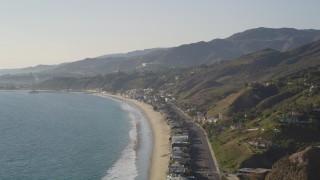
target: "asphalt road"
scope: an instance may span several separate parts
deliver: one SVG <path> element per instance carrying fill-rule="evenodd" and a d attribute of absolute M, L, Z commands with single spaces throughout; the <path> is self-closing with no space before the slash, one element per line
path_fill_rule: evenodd
<path fill-rule="evenodd" d="M 190 148 L 191 162 L 192 169 L 194 170 L 196 177 L 196 179 L 203 180 L 208 180 L 206 179 L 215 180 L 220 180 L 220 177 L 218 173 L 213 159 L 211 153 L 208 142 L 207 143 L 206 137 L 202 129 L 195 124 L 192 119 L 176 106 L 171 104 L 172 109 L 178 112 L 185 121 L 187 125 L 189 133 L 189 137 L 191 142 Z"/>

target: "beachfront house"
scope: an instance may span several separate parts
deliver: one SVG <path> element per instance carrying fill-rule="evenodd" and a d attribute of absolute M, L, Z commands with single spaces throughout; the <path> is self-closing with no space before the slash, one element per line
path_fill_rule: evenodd
<path fill-rule="evenodd" d="M 172 148 L 177 147 L 188 147 L 189 143 L 189 136 L 187 135 L 176 135 L 172 136 Z"/>
<path fill-rule="evenodd" d="M 175 128 L 171 130 L 171 133 L 172 137 L 174 135 L 188 135 L 188 131 L 184 128 Z"/>

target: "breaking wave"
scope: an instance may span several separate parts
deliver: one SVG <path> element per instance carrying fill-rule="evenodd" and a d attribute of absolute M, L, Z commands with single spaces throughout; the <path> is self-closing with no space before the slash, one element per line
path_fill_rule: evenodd
<path fill-rule="evenodd" d="M 107 171 L 107 175 L 102 179 L 105 180 L 124 180 L 133 179 L 138 175 L 136 163 L 137 155 L 136 156 L 137 136 L 137 122 L 135 109 L 127 104 L 121 102 L 121 106 L 125 111 L 129 112 L 129 117 L 131 120 L 131 129 L 129 132 L 130 141 L 127 147 L 125 148 L 120 157 L 111 168 Z"/>

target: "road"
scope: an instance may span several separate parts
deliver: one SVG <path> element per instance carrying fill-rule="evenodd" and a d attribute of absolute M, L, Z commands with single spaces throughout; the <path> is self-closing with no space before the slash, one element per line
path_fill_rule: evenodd
<path fill-rule="evenodd" d="M 177 112 L 185 121 L 187 125 L 189 133 L 189 136 L 191 143 L 190 147 L 191 163 L 192 168 L 194 171 L 197 179 L 202 180 L 208 180 L 206 179 L 215 180 L 219 180 L 220 178 L 215 164 L 205 135 L 201 128 L 196 125 L 191 118 L 187 115 L 180 109 L 176 106 L 172 104 L 170 104 L 171 108 Z"/>

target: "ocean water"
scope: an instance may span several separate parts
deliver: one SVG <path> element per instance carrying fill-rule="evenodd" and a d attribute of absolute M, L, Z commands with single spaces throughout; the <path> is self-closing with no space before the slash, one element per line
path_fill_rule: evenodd
<path fill-rule="evenodd" d="M 30 94 L 26 92 L 0 92 L 0 179 L 66 179 L 70 180 L 121 179 L 147 179 L 148 169 L 150 162 L 150 157 L 152 148 L 151 139 L 151 132 L 146 121 L 141 112 L 134 107 L 123 102 L 106 98 L 78 93 L 46 93 Z"/>

